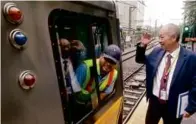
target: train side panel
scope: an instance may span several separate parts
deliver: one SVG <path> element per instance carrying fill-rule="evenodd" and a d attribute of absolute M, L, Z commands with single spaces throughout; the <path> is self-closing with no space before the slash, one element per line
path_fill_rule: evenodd
<path fill-rule="evenodd" d="M 15 2 L 22 11 L 24 15 L 24 20 L 22 24 L 18 26 L 13 25 L 7 22 L 3 16 L 2 17 L 1 37 L 2 55 L 2 94 L 2 123 L 5 124 L 56 124 L 63 124 L 64 122 L 63 114 L 56 73 L 54 63 L 50 38 L 48 28 L 48 16 L 51 9 L 50 4 L 46 4 L 33 2 Z M 28 38 L 27 48 L 23 50 L 19 51 L 12 47 L 8 40 L 8 37 L 11 30 L 16 29 L 14 28 L 19 28 L 25 32 Z M 19 86 L 18 82 L 18 78 L 20 73 L 25 70 L 31 70 L 35 73 L 37 78 L 35 87 L 29 91 L 25 91 Z M 1 7 L 6 3 L 7 2 L 2 2 Z"/>

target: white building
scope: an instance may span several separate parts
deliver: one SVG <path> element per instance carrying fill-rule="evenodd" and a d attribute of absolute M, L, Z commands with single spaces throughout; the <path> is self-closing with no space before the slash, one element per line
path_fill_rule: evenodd
<path fill-rule="evenodd" d="M 123 28 L 127 29 L 131 28 L 136 29 L 137 26 L 143 26 L 144 16 L 144 11 L 145 7 L 143 3 L 143 0 L 135 0 L 133 1 L 116 1 L 116 2 L 118 6 L 119 11 L 120 23 Z"/>

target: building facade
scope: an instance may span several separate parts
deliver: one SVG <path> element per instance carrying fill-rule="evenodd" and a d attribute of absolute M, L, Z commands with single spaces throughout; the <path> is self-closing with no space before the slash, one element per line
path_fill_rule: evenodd
<path fill-rule="evenodd" d="M 134 0 L 136 1 L 116 1 L 117 5 L 118 5 L 120 21 L 121 27 L 122 27 L 128 30 L 128 29 L 132 28 L 130 29 L 136 29 L 137 26 L 143 26 L 144 18 L 144 14 L 145 6 L 144 1 L 138 0 L 139 1 Z"/>
<path fill-rule="evenodd" d="M 119 13 L 120 23 L 123 35 L 125 40 L 123 41 L 121 41 L 125 48 L 127 47 L 134 46 L 137 42 L 140 36 L 141 35 L 137 32 L 137 28 L 139 27 L 143 27 L 144 21 L 144 17 L 145 5 L 144 1 L 138 0 L 130 1 L 116 1 L 118 7 Z"/>

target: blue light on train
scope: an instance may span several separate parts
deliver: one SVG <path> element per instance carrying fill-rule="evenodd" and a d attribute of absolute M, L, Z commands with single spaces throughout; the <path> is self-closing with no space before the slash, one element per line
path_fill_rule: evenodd
<path fill-rule="evenodd" d="M 27 37 L 21 32 L 17 32 L 14 37 L 14 39 L 17 45 L 24 45 L 27 41 Z"/>

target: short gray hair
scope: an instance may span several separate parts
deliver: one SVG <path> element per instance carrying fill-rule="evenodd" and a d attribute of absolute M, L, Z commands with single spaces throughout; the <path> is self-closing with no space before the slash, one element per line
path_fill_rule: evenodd
<path fill-rule="evenodd" d="M 175 37 L 177 42 L 179 41 L 180 37 L 180 30 L 179 26 L 176 26 L 178 25 L 171 23 L 169 23 L 163 26 L 167 29 L 167 30 L 170 36 L 174 36 Z"/>

